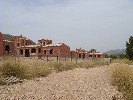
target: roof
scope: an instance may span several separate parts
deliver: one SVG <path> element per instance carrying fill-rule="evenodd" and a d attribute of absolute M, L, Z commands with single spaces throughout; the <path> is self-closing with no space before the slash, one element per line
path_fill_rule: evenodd
<path fill-rule="evenodd" d="M 44 47 L 57 46 L 61 46 L 63 44 L 51 44 L 43 46 Z M 38 47 L 42 45 L 38 44 L 35 44 L 37 45 L 33 45 L 21 46 L 24 47 Z"/>
<path fill-rule="evenodd" d="M 24 47 L 37 47 L 41 45 L 27 45 L 25 46 L 21 46 Z"/>
<path fill-rule="evenodd" d="M 43 47 L 55 46 L 59 46 L 63 45 L 59 43 L 57 44 L 52 44 L 46 45 Z"/>

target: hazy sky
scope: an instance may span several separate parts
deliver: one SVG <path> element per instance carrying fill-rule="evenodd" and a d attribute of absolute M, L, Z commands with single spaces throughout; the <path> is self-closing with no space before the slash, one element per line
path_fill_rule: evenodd
<path fill-rule="evenodd" d="M 52 39 L 54 44 L 55 43 L 63 42 L 66 44 L 70 46 L 73 51 L 77 48 L 83 48 L 87 50 L 94 48 L 99 51 L 105 51 L 113 49 L 121 49 L 125 48 L 125 43 L 132 34 L 133 36 L 133 0 L 0 0 L 0 31 L 3 33 L 15 35 L 22 35 L 35 41 L 36 41 L 43 38 L 46 39 Z"/>

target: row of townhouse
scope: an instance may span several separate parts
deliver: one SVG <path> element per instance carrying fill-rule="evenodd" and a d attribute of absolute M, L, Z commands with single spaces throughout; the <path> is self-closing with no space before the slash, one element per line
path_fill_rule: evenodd
<path fill-rule="evenodd" d="M 85 59 L 91 59 L 100 58 L 104 58 L 105 56 L 103 52 L 96 52 L 96 50 L 94 49 L 89 50 L 91 51 L 86 51 L 86 50 L 79 48 L 81 49 L 76 49 L 76 51 L 71 51 L 71 58 Z"/>
<path fill-rule="evenodd" d="M 0 31 L 0 57 L 6 56 L 10 56 L 23 57 L 23 58 L 28 57 L 31 59 L 33 58 L 35 59 L 52 60 L 58 60 L 65 59 L 63 60 L 72 59 L 80 59 L 97 58 L 104 58 L 104 53 L 100 52 L 96 52 L 95 48 L 89 51 L 84 51 L 86 50 L 79 48 L 81 49 L 76 49 L 76 51 L 72 51 L 71 52 L 70 47 L 63 43 L 54 44 L 53 45 L 52 40 L 44 39 L 38 40 L 38 42 L 37 44 L 35 43 L 31 40 L 26 38 L 27 37 L 19 36 L 13 36 L 10 38 L 6 38 L 11 35 L 6 34 L 2 34 Z"/>

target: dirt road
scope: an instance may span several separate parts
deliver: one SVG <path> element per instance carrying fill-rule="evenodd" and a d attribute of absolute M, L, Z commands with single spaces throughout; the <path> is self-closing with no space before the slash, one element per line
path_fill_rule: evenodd
<path fill-rule="evenodd" d="M 111 67 L 112 66 L 104 66 L 102 67 L 98 67 L 87 69 L 75 69 L 71 71 L 67 71 L 58 73 L 51 73 L 53 74 L 46 76 L 48 77 L 41 78 L 37 78 L 33 80 L 25 81 L 25 82 L 21 84 L 17 84 L 8 86 L 0 86 L 0 99 L 5 100 L 9 99 L 14 100 L 57 100 L 112 100 L 112 98 L 113 96 L 118 97 L 117 100 L 121 95 L 111 84 L 111 78 L 109 74 L 108 74 Z"/>

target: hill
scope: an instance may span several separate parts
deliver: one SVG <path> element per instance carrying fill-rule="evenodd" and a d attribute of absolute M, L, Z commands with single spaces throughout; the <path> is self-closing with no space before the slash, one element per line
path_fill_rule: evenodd
<path fill-rule="evenodd" d="M 10 42 L 13 38 L 17 37 L 9 34 L 3 34 L 3 39 L 5 40 L 9 40 Z M 35 45 L 36 43 L 32 41 L 32 44 Z"/>
<path fill-rule="evenodd" d="M 105 54 L 110 55 L 115 55 L 122 54 L 126 54 L 125 49 L 120 49 L 122 50 L 118 49 L 116 50 L 110 50 L 106 52 L 105 53 Z"/>
<path fill-rule="evenodd" d="M 14 37 L 15 39 L 15 36 L 7 34 L 3 34 L 3 38 L 4 40 L 8 40 L 11 41 Z"/>

